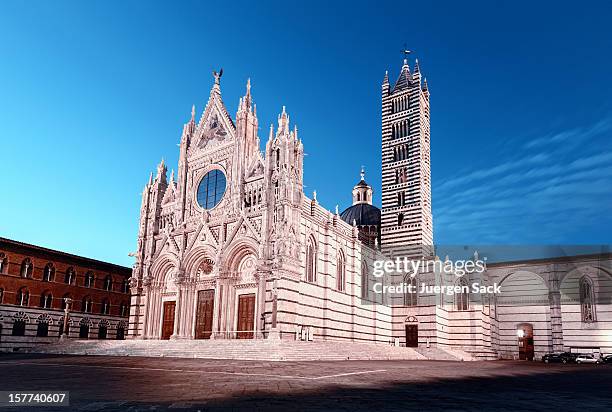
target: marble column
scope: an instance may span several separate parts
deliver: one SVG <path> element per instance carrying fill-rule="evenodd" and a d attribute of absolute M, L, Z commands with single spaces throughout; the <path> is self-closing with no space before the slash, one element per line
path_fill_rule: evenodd
<path fill-rule="evenodd" d="M 183 284 L 177 280 L 176 282 L 177 288 L 175 307 L 174 330 L 171 339 L 178 339 L 181 329 L 180 323 L 182 318 L 183 302 Z"/>
<path fill-rule="evenodd" d="M 263 333 L 265 330 L 265 319 L 262 319 L 262 315 L 265 310 L 265 304 L 266 282 L 264 273 L 259 273 L 255 275 L 258 282 L 258 286 L 256 310 L 256 318 L 257 330 L 256 337 L 264 338 Z"/>

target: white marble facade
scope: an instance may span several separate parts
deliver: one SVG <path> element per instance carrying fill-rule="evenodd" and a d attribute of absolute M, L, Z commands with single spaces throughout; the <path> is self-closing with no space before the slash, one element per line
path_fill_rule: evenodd
<path fill-rule="evenodd" d="M 580 350 L 612 353 L 612 305 L 604 297 L 612 292 L 611 255 L 492 265 L 480 278 L 466 280 L 505 286 L 502 294 L 493 296 L 468 296 L 466 305 L 457 304 L 457 298 L 424 294 L 382 302 L 380 296 L 373 295 L 370 262 L 403 238 L 400 247 L 414 238 L 416 244 L 432 242 L 431 193 L 429 179 L 429 92 L 425 83 L 422 87 L 405 87 L 406 82 L 421 80 L 404 65 L 393 91 L 386 75 L 383 84 L 383 113 L 386 107 L 390 115 L 383 114 L 383 171 L 388 182 L 382 188 L 383 205 L 382 242 L 371 243 L 375 236 L 359 237 L 359 227 L 318 205 L 315 192 L 309 199 L 303 191 L 303 144 L 284 107 L 275 126 L 271 126 L 263 154 L 260 150 L 257 115 L 249 81 L 233 121 L 221 98 L 220 73 L 216 73 L 207 105 L 198 120 L 195 107 L 181 134 L 178 170 L 169 177 L 163 160 L 143 191 L 136 258 L 131 285 L 132 296 L 129 337 L 139 339 L 263 338 L 342 340 L 407 344 L 409 328 L 416 328 L 418 346 L 436 345 L 479 353 L 487 357 L 520 357 L 518 333 L 529 327 L 534 358 L 554 350 Z M 415 169 L 424 176 L 421 189 L 423 213 L 402 221 L 416 206 L 401 195 L 403 164 L 410 153 L 398 155 L 403 149 L 390 146 L 411 138 L 409 133 L 417 133 L 421 165 Z M 417 281 L 432 284 L 453 284 L 457 278 L 436 273 L 420 273 Z M 388 131 L 397 118 L 407 125 L 407 136 Z M 590 307 L 584 301 L 585 287 L 593 293 Z M 390 201 L 397 198 L 398 212 Z M 419 98 L 408 98 L 413 89 Z M 404 110 L 409 121 L 402 121 Z"/>
<path fill-rule="evenodd" d="M 194 108 L 181 136 L 178 171 L 169 178 L 163 160 L 143 191 L 137 253 L 131 285 L 132 299 L 130 322 L 130 337 L 145 339 L 177 339 L 243 337 L 295 338 L 296 333 L 312 338 L 344 338 L 368 341 L 389 341 L 391 334 L 391 308 L 361 301 L 362 273 L 361 255 L 365 249 L 358 239 L 358 230 L 318 204 L 315 193 L 311 200 L 303 192 L 303 145 L 296 127 L 291 127 L 289 116 L 283 107 L 276 127 L 271 126 L 265 152 L 261 154 L 256 109 L 248 83 L 234 120 L 230 116 L 221 98 L 220 75 L 216 74 L 209 100 L 198 121 Z M 204 178 L 209 185 L 212 175 L 219 184 L 221 173 L 226 180 L 225 191 L 220 185 L 198 190 Z M 165 302 L 174 307 L 174 323 L 170 320 L 172 309 Z"/>

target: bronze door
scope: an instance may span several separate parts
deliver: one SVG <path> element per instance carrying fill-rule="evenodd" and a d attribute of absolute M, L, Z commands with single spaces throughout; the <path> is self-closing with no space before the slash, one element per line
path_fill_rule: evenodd
<path fill-rule="evenodd" d="M 169 340 L 174 331 L 175 309 L 176 304 L 175 301 L 169 301 L 163 303 L 163 311 L 162 330 L 162 334 L 161 339 Z"/>
<path fill-rule="evenodd" d="M 214 298 L 214 290 L 204 290 L 198 291 L 197 304 L 196 320 L 195 339 L 210 339 L 212 333 Z"/>
<path fill-rule="evenodd" d="M 255 300 L 255 294 L 239 295 L 238 312 L 238 330 L 237 339 L 253 339 L 254 335 L 254 322 Z"/>
<path fill-rule="evenodd" d="M 406 339 L 406 347 L 418 347 L 418 325 L 405 325 Z"/>

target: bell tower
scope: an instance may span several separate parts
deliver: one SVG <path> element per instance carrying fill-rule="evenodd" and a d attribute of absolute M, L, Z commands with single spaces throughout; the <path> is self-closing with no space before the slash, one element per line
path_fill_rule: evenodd
<path fill-rule="evenodd" d="M 386 72 L 382 85 L 382 202 L 381 225 L 381 251 L 397 256 L 407 256 L 411 257 L 430 256 L 433 252 L 433 228 L 431 208 L 430 143 L 430 98 L 427 83 L 422 77 L 417 59 L 411 73 L 407 58 L 405 58 L 399 76 L 392 87 Z"/>

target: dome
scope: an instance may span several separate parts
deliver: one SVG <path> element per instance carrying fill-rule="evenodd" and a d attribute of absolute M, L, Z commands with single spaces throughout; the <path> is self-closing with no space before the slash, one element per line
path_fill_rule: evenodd
<path fill-rule="evenodd" d="M 381 220 L 381 211 L 376 207 L 367 203 L 359 203 L 351 206 L 342 212 L 340 216 L 344 221 L 351 225 L 353 224 L 353 220 L 355 220 L 357 226 L 366 226 L 371 225 L 380 226 Z"/>

